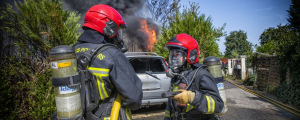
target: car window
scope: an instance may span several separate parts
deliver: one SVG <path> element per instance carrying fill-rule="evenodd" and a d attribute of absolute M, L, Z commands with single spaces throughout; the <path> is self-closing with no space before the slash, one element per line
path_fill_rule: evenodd
<path fill-rule="evenodd" d="M 136 73 L 145 73 L 145 71 L 153 71 L 151 72 L 155 74 L 161 73 L 165 73 L 165 64 L 164 64 L 162 59 L 160 58 L 152 58 L 148 57 L 150 58 L 128 58 L 130 62 Z"/>

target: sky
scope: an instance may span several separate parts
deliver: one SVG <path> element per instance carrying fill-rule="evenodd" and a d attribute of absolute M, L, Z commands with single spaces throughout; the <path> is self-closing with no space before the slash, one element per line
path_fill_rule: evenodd
<path fill-rule="evenodd" d="M 259 45 L 259 38 L 265 29 L 267 29 L 270 27 L 275 27 L 280 24 L 284 25 L 288 23 L 287 19 L 288 17 L 288 11 L 291 4 L 291 0 L 181 0 L 181 5 L 189 5 L 189 1 L 192 2 L 199 3 L 200 7 L 200 14 L 204 14 L 211 17 L 213 21 L 212 22 L 215 28 L 221 27 L 226 22 L 225 31 L 227 31 L 227 35 L 229 35 L 231 31 L 238 30 L 242 30 L 247 33 L 248 41 L 255 45 L 255 44 Z M 224 55 L 225 50 L 226 48 L 224 44 L 225 42 L 225 37 L 221 37 L 218 42 L 220 52 Z"/>

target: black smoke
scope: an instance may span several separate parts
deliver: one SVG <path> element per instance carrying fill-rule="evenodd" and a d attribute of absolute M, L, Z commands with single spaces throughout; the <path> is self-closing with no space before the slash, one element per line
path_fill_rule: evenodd
<path fill-rule="evenodd" d="M 125 33 L 127 37 L 126 41 L 129 45 L 133 43 L 134 44 L 138 45 L 141 50 L 144 51 L 148 51 L 148 46 L 149 42 L 147 41 L 148 37 L 148 35 L 141 29 L 141 25 L 140 21 L 146 16 L 141 16 L 136 14 L 137 12 L 141 12 L 142 9 L 146 2 L 146 0 L 61 0 L 63 3 L 63 8 L 75 11 L 77 11 L 81 14 L 81 18 L 80 22 L 82 26 L 84 23 L 84 17 L 87 10 L 93 6 L 97 4 L 105 4 L 110 6 L 117 10 L 122 16 L 124 18 L 128 28 L 124 30 L 124 34 Z M 158 27 L 151 19 L 147 19 L 147 21 L 148 27 L 152 27 L 152 29 L 156 31 L 157 35 L 158 33 Z"/>
<path fill-rule="evenodd" d="M 64 3 L 67 3 L 62 6 L 65 7 L 69 8 L 73 10 L 79 11 L 79 13 L 84 14 L 85 14 L 86 11 L 93 6 L 99 4 L 105 4 L 110 6 L 114 8 L 123 16 L 133 15 L 136 12 L 142 8 L 146 1 L 144 0 L 60 0 Z"/>

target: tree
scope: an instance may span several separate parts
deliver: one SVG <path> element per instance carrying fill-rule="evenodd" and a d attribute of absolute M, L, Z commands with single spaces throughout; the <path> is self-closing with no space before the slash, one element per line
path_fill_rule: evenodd
<path fill-rule="evenodd" d="M 287 10 L 289 14 L 288 19 L 287 19 L 290 23 L 291 27 L 295 30 L 299 32 L 300 30 L 300 0 L 292 0 L 292 6 L 291 4 L 289 10 Z"/>
<path fill-rule="evenodd" d="M 260 38 L 260 42 L 261 46 L 257 48 L 257 51 L 266 53 L 271 54 L 275 51 L 277 58 L 278 56 L 279 63 L 280 85 L 278 85 L 275 92 L 278 99 L 284 102 L 284 103 L 291 104 L 299 108 L 300 108 L 300 100 L 299 102 L 300 97 L 299 96 L 300 92 L 298 89 L 300 86 L 300 81 L 299 83 L 300 74 L 299 76 L 300 71 L 299 66 L 298 68 L 300 61 L 300 40 L 299 33 L 295 30 L 289 25 L 278 25 L 277 28 L 270 28 L 265 30 L 262 34 Z M 289 70 L 289 76 L 287 76 L 291 79 L 288 81 L 286 80 L 287 74 L 288 68 Z"/>
<path fill-rule="evenodd" d="M 297 108 L 300 108 L 300 95 L 299 97 L 300 92 L 298 88 L 300 87 L 300 70 L 299 66 L 300 60 L 300 38 L 299 34 L 300 28 L 300 0 L 292 0 L 292 4 L 290 7 L 288 20 L 291 24 L 283 25 L 279 25 L 275 28 L 272 27 L 267 29 L 261 34 L 260 39 L 260 45 L 262 46 L 257 47 L 257 51 L 266 53 L 270 54 L 275 53 L 278 59 L 279 64 L 280 84 L 276 87 L 272 93 L 276 93 L 276 97 L 281 101 L 287 104 L 293 105 Z M 289 76 L 289 80 L 285 79 Z"/>
<path fill-rule="evenodd" d="M 290 25 L 286 25 L 282 26 L 281 24 L 276 26 L 278 27 L 277 28 L 271 27 L 265 30 L 260 36 L 259 41 L 260 39 L 260 45 L 262 46 L 257 47 L 257 50 L 255 51 L 265 53 L 272 55 L 274 52 L 276 55 L 280 54 L 279 51 L 279 44 L 283 41 L 289 39 L 293 34 L 293 30 L 291 26 Z"/>
<path fill-rule="evenodd" d="M 275 49 L 278 49 L 276 47 L 276 43 L 273 41 L 266 43 L 260 46 L 257 46 L 256 48 L 256 52 L 263 53 L 270 55 L 277 54 L 275 53 L 279 51 Z"/>
<path fill-rule="evenodd" d="M 191 36 L 196 39 L 199 45 L 199 49 L 200 53 L 199 58 L 201 63 L 205 56 L 206 57 L 211 56 L 215 56 L 219 57 L 220 53 L 216 41 L 218 41 L 220 37 L 224 35 L 225 33 L 223 32 L 225 25 L 224 25 L 220 28 L 215 28 L 212 23 L 212 18 L 210 17 L 206 17 L 205 14 L 200 14 L 199 8 L 200 8 L 199 4 L 194 3 L 190 3 L 190 8 L 186 7 L 183 11 L 182 13 L 177 13 L 175 19 L 172 21 L 170 21 L 168 27 L 162 29 L 162 31 L 160 35 L 159 36 L 159 40 L 158 42 L 154 44 L 154 52 L 155 52 L 167 59 L 168 59 L 168 51 L 165 50 L 164 47 L 170 39 L 176 35 L 181 33 L 185 33 Z"/>
<path fill-rule="evenodd" d="M 276 28 L 271 27 L 267 29 L 261 34 L 260 39 L 260 45 L 262 46 L 257 47 L 257 51 L 270 54 L 275 53 L 278 58 L 279 62 L 279 64 L 280 84 L 276 87 L 274 92 L 277 98 L 287 104 L 290 104 L 296 107 L 300 108 L 300 100 L 299 102 L 300 97 L 299 96 L 300 92 L 298 88 L 300 87 L 300 83 L 299 79 L 300 77 L 299 73 L 300 73 L 299 65 L 300 61 L 300 40 L 299 33 L 293 23 L 291 23 L 287 25 L 279 25 L 278 24 Z M 286 79 L 287 75 L 289 78 L 288 82 Z M 287 71 L 289 71 L 289 74 L 287 74 Z"/>
<path fill-rule="evenodd" d="M 248 42 L 247 39 L 247 33 L 242 30 L 238 30 L 240 31 L 232 31 L 229 36 L 226 36 L 225 41 L 226 39 L 225 46 L 226 46 L 225 57 L 232 58 L 236 58 L 240 55 L 250 55 L 248 54 L 252 53 L 252 43 Z"/>
<path fill-rule="evenodd" d="M 180 8 L 179 3 L 181 0 L 147 0 L 148 2 L 148 8 L 151 12 L 153 14 L 152 17 L 155 21 L 160 22 L 162 25 L 162 27 L 166 27 L 164 26 L 167 25 L 168 21 L 175 19 L 176 12 L 178 12 L 179 8 Z"/>
<path fill-rule="evenodd" d="M 51 69 L 50 69 L 48 57 L 50 49 L 58 45 L 69 45 L 75 43 L 79 36 L 78 29 L 81 25 L 77 23 L 80 18 L 76 12 L 70 12 L 62 9 L 62 4 L 57 0 L 25 0 L 22 2 L 15 3 L 17 11 L 13 10 L 11 5 L 7 4 L 5 8 L 3 8 L 0 19 L 2 23 L 0 27 L 4 35 L 1 39 L 1 43 L 6 40 L 11 41 L 13 44 L 5 46 L 4 50 L 12 54 L 7 54 L 0 62 L 0 68 L 1 83 L 5 83 L 5 85 L 1 86 L 1 90 L 4 88 L 9 88 L 5 94 L 1 94 L 1 107 L 9 107 L 2 110 L 0 114 L 3 119 L 46 119 L 50 117 L 55 110 L 54 94 L 51 82 Z M 15 98 L 9 103 L 5 102 L 10 98 Z M 5 99 L 7 95 L 12 97 Z M 6 109 L 10 112 L 5 112 Z"/>

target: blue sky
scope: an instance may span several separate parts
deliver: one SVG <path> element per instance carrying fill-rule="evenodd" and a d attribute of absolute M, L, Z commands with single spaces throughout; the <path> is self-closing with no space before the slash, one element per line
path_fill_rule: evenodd
<path fill-rule="evenodd" d="M 242 30 L 247 32 L 248 41 L 255 45 L 255 44 L 259 45 L 259 37 L 265 29 L 267 29 L 270 27 L 275 27 L 280 24 L 280 23 L 284 25 L 288 23 L 287 19 L 288 17 L 288 12 L 285 10 L 288 10 L 291 4 L 291 0 L 181 0 L 181 5 L 189 5 L 189 1 L 199 3 L 201 13 L 212 17 L 214 27 L 221 27 L 226 22 L 225 32 L 226 30 L 228 36 L 231 31 L 238 30 Z M 222 37 L 218 43 L 220 51 L 224 54 L 226 48 L 224 44 L 225 41 L 225 37 Z"/>

